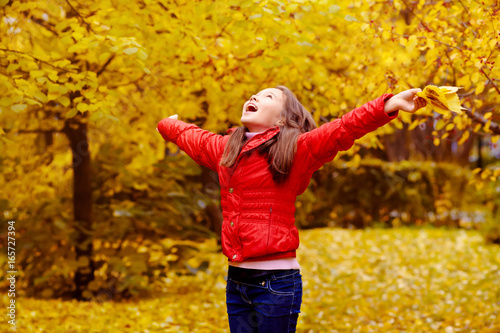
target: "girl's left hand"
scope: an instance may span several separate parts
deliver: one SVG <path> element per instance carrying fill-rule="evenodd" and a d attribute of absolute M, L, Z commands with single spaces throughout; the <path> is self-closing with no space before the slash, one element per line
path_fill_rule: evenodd
<path fill-rule="evenodd" d="M 390 113 L 399 110 L 411 113 L 415 112 L 421 108 L 426 106 L 427 102 L 422 97 L 416 96 L 416 93 L 423 90 L 419 88 L 412 88 L 399 93 L 390 98 L 385 104 L 384 110 L 386 113 Z"/>
<path fill-rule="evenodd" d="M 176 114 L 173 115 L 168 117 L 169 118 L 171 118 L 177 120 L 178 119 L 178 115 Z M 159 132 L 158 128 L 155 129 Z"/>

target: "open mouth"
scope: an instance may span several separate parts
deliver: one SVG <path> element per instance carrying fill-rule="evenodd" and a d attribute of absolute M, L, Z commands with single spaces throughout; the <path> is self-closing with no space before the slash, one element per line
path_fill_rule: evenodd
<path fill-rule="evenodd" d="M 248 112 L 256 112 L 258 109 L 256 105 L 252 104 L 248 104 L 245 111 Z"/>

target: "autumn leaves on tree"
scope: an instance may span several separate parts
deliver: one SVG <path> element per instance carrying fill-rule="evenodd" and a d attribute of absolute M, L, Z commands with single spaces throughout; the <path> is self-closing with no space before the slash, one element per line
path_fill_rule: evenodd
<path fill-rule="evenodd" d="M 25 224 L 24 244 L 30 249 L 19 254 L 27 268 L 26 288 L 49 297 L 59 293 L 84 300 L 97 292 L 113 275 L 134 277 L 125 281 L 121 291 L 132 292 L 189 256 L 189 247 L 163 246 L 169 261 L 153 254 L 148 239 L 181 233 L 197 235 L 217 230 L 216 179 L 183 157 L 172 144 L 159 144 L 154 124 L 173 113 L 212 132 L 223 134 L 227 128 L 239 125 L 241 105 L 249 96 L 264 87 L 287 84 L 312 113 L 317 125 L 335 118 L 384 93 L 420 87 L 431 106 L 412 114 L 402 114 L 389 125 L 365 136 L 349 151 L 339 155 L 359 164 L 361 149 L 376 150 L 390 161 L 398 161 L 403 156 L 416 159 L 454 159 L 465 166 L 478 137 L 488 138 L 496 145 L 500 137 L 499 88 L 500 33 L 498 4 L 494 1 L 338 1 L 334 4 L 326 1 L 172 1 L 26 1 L 0 0 L 2 15 L 0 38 L 0 150 L 1 185 L 0 209 Z M 498 182 L 498 171 L 477 170 L 477 184 Z M 445 105 L 452 112 L 438 113 Z M 212 219 L 203 229 L 199 224 Z M 397 138 L 398 144 L 391 144 L 391 138 Z M 46 232 L 51 229 L 50 243 Z"/>

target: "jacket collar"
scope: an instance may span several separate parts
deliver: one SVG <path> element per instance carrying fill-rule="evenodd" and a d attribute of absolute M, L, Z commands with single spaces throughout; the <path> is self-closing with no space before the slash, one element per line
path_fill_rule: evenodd
<path fill-rule="evenodd" d="M 280 131 L 280 127 L 277 125 L 273 127 L 271 127 L 262 132 L 255 135 L 251 138 L 246 141 L 241 152 L 240 151 L 240 155 L 254 148 L 267 141 L 276 135 Z M 226 134 L 231 134 L 237 128 L 231 128 L 226 131 Z"/>

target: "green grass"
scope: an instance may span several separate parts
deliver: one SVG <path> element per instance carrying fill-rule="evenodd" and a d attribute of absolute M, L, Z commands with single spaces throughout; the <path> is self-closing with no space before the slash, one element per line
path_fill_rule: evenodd
<path fill-rule="evenodd" d="M 301 243 L 298 254 L 303 280 L 303 301 L 297 331 L 305 332 L 500 332 L 500 246 L 484 244 L 482 237 L 476 231 L 402 228 L 398 229 L 376 229 L 366 230 L 320 229 L 300 231 Z M 225 306 L 225 279 L 227 263 L 223 254 L 207 253 L 199 260 L 210 259 L 209 272 L 200 272 L 195 276 L 177 277 L 173 274 L 165 281 L 168 287 L 156 298 L 133 303 L 93 302 L 83 303 L 40 300 L 24 298 L 18 299 L 18 332 L 228 332 L 227 317 Z M 4 318 L 0 326 L 2 332 L 8 328 Z M 5 292 L 2 299 L 2 309 L 7 301 Z"/>

